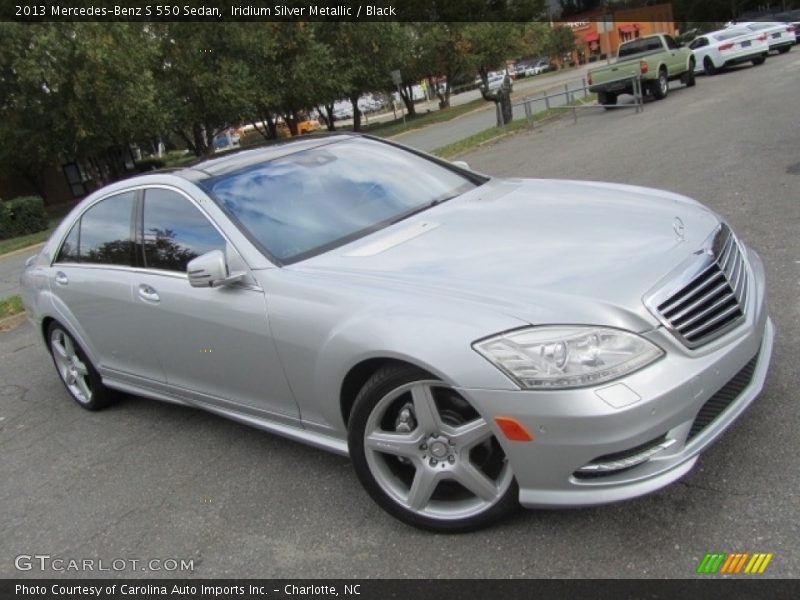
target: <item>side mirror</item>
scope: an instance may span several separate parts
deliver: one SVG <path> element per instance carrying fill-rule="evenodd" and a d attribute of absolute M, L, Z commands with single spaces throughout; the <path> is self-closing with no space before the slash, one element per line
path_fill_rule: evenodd
<path fill-rule="evenodd" d="M 459 160 L 457 161 L 452 161 L 452 164 L 458 167 L 463 169 L 470 170 L 468 163 L 464 161 Z"/>
<path fill-rule="evenodd" d="M 246 274 L 242 272 L 229 273 L 224 253 L 219 250 L 213 250 L 198 257 L 190 261 L 187 266 L 187 274 L 191 287 L 216 287 L 228 285 L 241 281 L 245 278 Z"/>

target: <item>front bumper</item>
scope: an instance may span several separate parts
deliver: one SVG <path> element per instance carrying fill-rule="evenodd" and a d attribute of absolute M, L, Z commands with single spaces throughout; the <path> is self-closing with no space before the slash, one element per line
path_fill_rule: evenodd
<path fill-rule="evenodd" d="M 629 499 L 658 490 L 683 476 L 692 468 L 699 454 L 715 441 L 751 404 L 763 387 L 771 358 L 774 330 L 767 313 L 763 267 L 754 252 L 750 251 L 751 281 L 745 321 L 723 337 L 693 351 L 682 346 L 662 327 L 643 335 L 666 350 L 666 356 L 642 370 L 598 388 L 554 391 L 522 391 L 458 389 L 492 425 L 505 451 L 520 488 L 519 502 L 526 507 L 588 506 Z M 536 438 L 530 442 L 517 442 L 506 439 L 493 420 L 497 416 L 515 417 Z M 585 478 L 581 469 L 593 464 L 613 465 L 621 457 L 634 457 L 633 465 Z M 671 442 L 642 461 L 642 451 L 666 441 Z M 721 396 L 727 396 L 725 409 L 708 412 Z"/>

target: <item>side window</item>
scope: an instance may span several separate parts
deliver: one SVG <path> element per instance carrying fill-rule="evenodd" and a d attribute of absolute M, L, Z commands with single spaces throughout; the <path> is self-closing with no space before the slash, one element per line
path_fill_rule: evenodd
<path fill-rule="evenodd" d="M 226 243 L 224 239 L 201 211 L 182 195 L 169 190 L 155 188 L 146 190 L 145 195 L 143 216 L 144 258 L 146 268 L 185 271 L 189 261 L 207 252 L 217 249 L 225 251 Z"/>
<path fill-rule="evenodd" d="M 667 36 L 665 35 L 664 37 L 668 48 L 671 49 L 677 49 L 680 47 L 679 46 L 676 42 L 671 36 Z"/>
<path fill-rule="evenodd" d="M 79 242 L 80 220 L 75 222 L 72 228 L 63 243 L 59 251 L 55 262 L 62 263 L 79 262 L 79 253 L 78 248 Z"/>
<path fill-rule="evenodd" d="M 133 245 L 131 237 L 131 221 L 135 196 L 135 192 L 126 192 L 106 199 L 94 205 L 84 213 L 80 221 L 78 262 L 120 265 L 132 265 Z"/>

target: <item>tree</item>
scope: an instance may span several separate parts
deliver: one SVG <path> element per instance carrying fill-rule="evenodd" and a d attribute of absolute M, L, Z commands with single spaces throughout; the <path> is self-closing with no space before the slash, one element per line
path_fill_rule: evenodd
<path fill-rule="evenodd" d="M 20 174 L 44 197 L 42 172 L 57 163 L 91 156 L 98 159 L 100 178 L 116 178 L 112 153 L 157 129 L 161 121 L 155 101 L 155 81 L 150 67 L 153 51 L 150 32 L 144 24 L 79 22 L 30 24 L 0 23 L 0 168 Z"/>
<path fill-rule="evenodd" d="M 154 29 L 160 45 L 160 59 L 157 70 L 161 108 L 167 116 L 173 130 L 184 140 L 191 151 L 198 156 L 213 153 L 213 139 L 218 132 L 243 120 L 251 108 L 249 91 L 253 84 L 253 75 L 245 58 L 250 51 L 246 29 L 237 23 L 183 23 L 160 24 Z"/>
<path fill-rule="evenodd" d="M 332 122 L 333 101 L 343 96 L 349 99 L 353 108 L 353 129 L 359 131 L 361 122 L 361 115 L 358 105 L 359 98 L 365 93 L 388 89 L 391 84 L 390 73 L 395 66 L 398 55 L 398 45 L 403 41 L 400 24 L 391 22 L 369 22 L 365 23 L 338 22 L 318 24 L 317 37 L 328 49 L 331 59 L 322 80 L 324 85 L 316 93 L 328 93 L 328 99 L 325 103 L 329 108 L 329 122 Z"/>
<path fill-rule="evenodd" d="M 560 63 L 564 56 L 573 52 L 576 47 L 575 35 L 571 28 L 564 26 L 557 26 L 552 28 L 548 37 L 547 47 L 550 55 L 558 57 Z"/>

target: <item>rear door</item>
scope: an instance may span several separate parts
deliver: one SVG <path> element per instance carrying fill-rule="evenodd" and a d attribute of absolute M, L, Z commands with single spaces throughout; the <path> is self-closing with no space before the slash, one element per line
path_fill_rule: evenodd
<path fill-rule="evenodd" d="M 134 259 L 133 216 L 136 204 L 136 191 L 132 190 L 108 196 L 93 204 L 77 219 L 62 244 L 50 269 L 50 285 L 60 317 L 80 338 L 101 374 L 126 374 L 164 382 L 164 375 L 148 339 L 142 333 L 131 312 L 133 264 Z"/>

